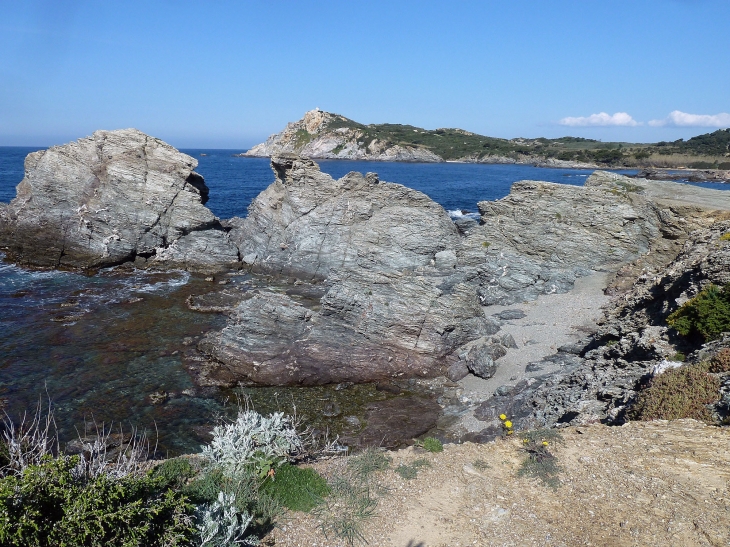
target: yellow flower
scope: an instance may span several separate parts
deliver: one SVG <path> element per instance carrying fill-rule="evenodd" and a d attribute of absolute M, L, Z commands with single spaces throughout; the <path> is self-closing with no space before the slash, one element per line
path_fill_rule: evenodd
<path fill-rule="evenodd" d="M 523 439 L 523 443 L 527 444 L 529 441 L 528 439 Z"/>
<path fill-rule="evenodd" d="M 509 435 L 513 434 L 513 431 L 512 430 L 508 430 L 507 433 L 507 435 Z"/>
<path fill-rule="evenodd" d="M 542 444 L 544 446 L 548 446 L 549 443 L 547 441 L 543 441 Z"/>
<path fill-rule="evenodd" d="M 505 427 L 510 428 L 512 427 L 512 422 L 508 420 L 504 422 Z"/>
<path fill-rule="evenodd" d="M 507 416 L 504 414 L 500 414 L 499 418 L 503 421 L 507 419 Z"/>

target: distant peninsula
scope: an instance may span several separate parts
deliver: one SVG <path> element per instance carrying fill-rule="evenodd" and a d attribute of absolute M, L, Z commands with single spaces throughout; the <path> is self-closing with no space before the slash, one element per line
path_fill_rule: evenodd
<path fill-rule="evenodd" d="M 619 142 L 609 142 L 569 136 L 554 139 L 540 138 L 530 139 L 524 138 L 504 139 L 485 136 L 456 128 L 446 128 L 429 130 L 409 125 L 393 124 L 362 124 L 341 115 L 315 109 L 308 112 L 299 121 L 291 122 L 281 131 L 241 155 L 249 157 L 270 157 L 286 153 L 293 153 L 307 158 L 415 162 L 444 162 L 526 164 L 549 167 L 580 168 L 684 168 L 708 170 L 730 170 L 730 129 L 723 129 L 684 140 L 648 144 Z"/>

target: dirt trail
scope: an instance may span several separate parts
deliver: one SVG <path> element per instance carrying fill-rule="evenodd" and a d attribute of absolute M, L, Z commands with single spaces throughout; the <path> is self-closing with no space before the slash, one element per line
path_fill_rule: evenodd
<path fill-rule="evenodd" d="M 596 425 L 562 430 L 564 444 L 551 447 L 562 468 L 559 488 L 549 488 L 537 480 L 515 476 L 525 456 L 518 438 L 506 438 L 487 444 L 447 445 L 443 453 L 433 454 L 410 448 L 393 453 L 393 465 L 382 476 L 382 482 L 391 492 L 380 499 L 376 517 L 366 524 L 365 533 L 369 546 L 382 547 L 549 546 L 726 546 L 730 544 L 730 429 L 707 426 L 689 419 L 672 422 L 634 422 L 618 428 Z M 268 539 L 271 545 L 294 547 L 339 547 L 347 544 L 322 535 L 313 516 L 297 513 Z M 392 470 L 400 463 L 409 463 L 418 458 L 427 458 L 432 466 L 420 469 L 417 479 L 405 481 Z M 315 465 L 326 475 L 335 472 L 342 463 L 332 459 Z M 487 469 L 473 463 L 478 460 L 489 463 Z"/>

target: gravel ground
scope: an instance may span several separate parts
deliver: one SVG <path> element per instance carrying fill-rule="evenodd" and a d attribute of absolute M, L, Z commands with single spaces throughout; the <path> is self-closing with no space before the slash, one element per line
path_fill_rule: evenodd
<path fill-rule="evenodd" d="M 588 276 L 577 279 L 573 290 L 567 293 L 543 295 L 534 301 L 507 306 L 490 306 L 484 310 L 487 315 L 497 314 L 507 309 L 519 309 L 526 314 L 525 318 L 505 321 L 499 335 L 511 333 L 517 344 L 517 349 L 509 349 L 507 354 L 497 361 L 498 367 L 495 376 L 486 380 L 470 374 L 458 383 L 463 390 L 462 401 L 471 405 L 470 410 L 462 414 L 457 422 L 449 428 L 467 431 L 480 431 L 487 424 L 474 418 L 473 411 L 479 403 L 491 397 L 497 388 L 504 385 L 513 385 L 525 378 L 555 372 L 548 368 L 532 373 L 525 372 L 525 367 L 530 363 L 552 354 L 562 345 L 572 343 L 594 331 L 596 327 L 596 321 L 602 317 L 604 307 L 611 299 L 603 293 L 609 274 L 598 272 Z"/>
<path fill-rule="evenodd" d="M 707 426 L 690 419 L 671 422 L 634 422 L 618 428 L 596 425 L 562 430 L 564 444 L 550 447 L 562 468 L 559 488 L 550 488 L 537 480 L 515 476 L 525 456 L 518 438 L 507 438 L 484 444 L 446 445 L 443 453 L 429 454 L 410 447 L 394 453 L 390 469 L 379 474 L 379 481 L 390 491 L 379 499 L 376 515 L 365 523 L 365 536 L 370 546 L 387 547 L 542 546 L 723 546 L 730 545 L 730 429 Z M 296 513 L 267 539 L 269 545 L 293 547 L 344 547 L 346 543 L 323 535 L 314 516 Z M 427 459 L 431 466 L 421 468 L 416 479 L 404 480 L 392 470 L 400 463 L 410 463 L 419 458 Z M 318 462 L 315 466 L 325 475 L 339 474 L 344 466 L 343 459 Z M 474 463 L 480 460 L 489 464 L 485 469 Z"/>

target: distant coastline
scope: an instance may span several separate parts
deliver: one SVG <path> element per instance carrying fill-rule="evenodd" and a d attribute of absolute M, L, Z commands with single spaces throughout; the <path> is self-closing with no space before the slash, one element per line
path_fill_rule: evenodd
<path fill-rule="evenodd" d="M 428 130 L 414 126 L 397 124 L 361 124 L 343 116 L 316 109 L 306 113 L 302 119 L 290 123 L 281 131 L 272 135 L 265 141 L 238 155 L 245 157 L 269 157 L 285 154 L 294 154 L 311 159 L 439 163 L 443 162 L 458 163 L 511 164 L 556 168 L 579 169 L 685 169 L 707 172 L 696 179 L 703 181 L 730 181 L 730 129 L 721 130 L 684 140 L 649 144 L 616 142 L 607 142 L 570 136 L 553 139 L 539 138 L 531 139 L 519 138 L 510 140 L 485 136 L 456 128 Z"/>

